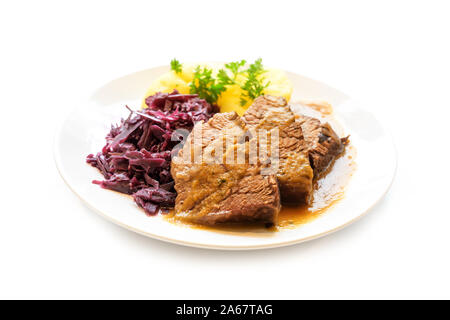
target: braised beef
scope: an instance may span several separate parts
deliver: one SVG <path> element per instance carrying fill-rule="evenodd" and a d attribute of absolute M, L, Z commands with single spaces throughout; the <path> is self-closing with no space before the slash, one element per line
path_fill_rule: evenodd
<path fill-rule="evenodd" d="M 217 114 L 206 123 L 198 123 L 189 136 L 186 143 L 177 156 L 173 158 L 171 172 L 175 182 L 175 188 L 178 194 L 175 204 L 175 217 L 183 221 L 211 225 L 226 223 L 252 223 L 275 224 L 280 208 L 280 199 L 278 186 L 275 174 L 263 175 L 262 170 L 263 166 L 259 163 L 251 164 L 246 152 L 249 142 L 244 137 L 246 133 L 245 124 L 235 112 Z M 200 144 L 202 159 L 198 164 L 193 161 L 194 137 L 199 132 L 202 140 Z M 227 155 L 234 151 L 246 153 L 245 161 L 241 164 L 226 160 Z M 209 151 L 222 149 L 222 155 Z"/>
<path fill-rule="evenodd" d="M 308 146 L 304 139 L 301 125 L 295 121 L 295 116 L 284 98 L 266 95 L 258 97 L 244 114 L 242 118 L 248 127 L 257 130 L 263 129 L 269 131 L 279 129 L 279 166 L 276 174 L 280 188 L 281 198 L 283 202 L 296 203 L 309 203 L 313 185 L 313 171 L 310 165 L 308 154 Z"/>

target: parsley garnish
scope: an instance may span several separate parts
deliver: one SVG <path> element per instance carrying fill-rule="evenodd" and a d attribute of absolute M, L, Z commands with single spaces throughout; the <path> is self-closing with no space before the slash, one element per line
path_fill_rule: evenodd
<path fill-rule="evenodd" d="M 173 61 L 172 59 L 170 63 L 171 67 L 171 70 L 175 71 L 175 73 L 181 73 L 182 71 L 182 65 L 177 59 L 173 59 Z"/>
<path fill-rule="evenodd" d="M 261 57 L 252 64 L 249 67 L 246 71 L 247 75 L 247 79 L 243 86 L 241 86 L 241 90 L 245 91 L 241 97 L 241 106 L 247 105 L 248 100 L 253 100 L 264 93 L 264 89 L 269 85 L 270 81 L 263 85 L 265 78 L 261 76 L 266 71 L 263 67 Z"/>
<path fill-rule="evenodd" d="M 239 70 L 240 68 L 244 66 L 246 62 L 245 60 L 240 60 L 242 61 L 231 62 L 227 64 L 225 64 L 225 67 L 231 71 L 233 75 L 233 80 L 236 80 L 237 75 L 241 73 Z"/>
<path fill-rule="evenodd" d="M 227 85 L 232 85 L 237 84 L 236 79 L 238 75 L 243 73 L 244 72 L 239 69 L 244 66 L 246 62 L 245 60 L 235 62 L 231 62 L 227 64 L 225 64 L 225 69 L 220 69 L 218 72 L 217 76 L 219 83 L 220 83 L 226 86 Z M 230 77 L 226 69 L 227 69 L 231 72 L 232 76 Z"/>
<path fill-rule="evenodd" d="M 235 80 L 231 78 L 230 77 L 224 69 L 220 69 L 218 72 L 217 77 L 219 83 L 225 86 L 230 85 L 231 85 L 235 84 Z"/>
<path fill-rule="evenodd" d="M 192 81 L 190 84 L 190 93 L 198 94 L 200 98 L 204 99 L 208 102 L 212 104 L 216 103 L 221 93 L 226 90 L 226 86 L 222 83 L 220 81 L 216 81 L 212 75 L 213 70 L 206 67 L 202 68 L 198 65 L 194 72 L 194 76 Z"/>
<path fill-rule="evenodd" d="M 213 70 L 206 67 L 202 67 L 198 66 L 194 71 L 194 76 L 192 81 L 189 85 L 190 89 L 190 93 L 195 94 L 212 104 L 216 103 L 220 95 L 231 85 L 239 85 L 236 80 L 239 74 L 246 77 L 244 84 L 239 86 L 243 90 L 240 100 L 242 106 L 246 105 L 249 101 L 253 100 L 264 93 L 264 89 L 268 86 L 270 82 L 265 82 L 265 78 L 261 75 L 266 71 L 263 67 L 261 57 L 253 63 L 249 65 L 247 69 L 243 69 L 246 64 L 245 60 L 232 62 L 225 64 L 225 68 L 219 70 L 215 79 L 213 76 Z M 182 64 L 174 58 L 171 62 L 171 69 L 178 73 L 182 73 Z"/>

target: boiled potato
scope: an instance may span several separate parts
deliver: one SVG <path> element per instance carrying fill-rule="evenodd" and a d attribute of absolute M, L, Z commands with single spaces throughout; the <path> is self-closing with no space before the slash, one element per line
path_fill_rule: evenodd
<path fill-rule="evenodd" d="M 182 72 L 178 74 L 171 70 L 158 78 L 151 84 L 145 95 L 142 107 L 146 107 L 145 102 L 145 98 L 158 92 L 172 92 L 175 88 L 181 93 L 186 94 L 190 93 L 189 83 L 193 80 L 195 70 L 198 64 L 183 64 Z M 243 90 L 239 87 L 244 84 L 247 78 L 243 75 L 239 75 L 235 81 L 239 84 L 228 86 L 226 91 L 221 94 L 217 102 L 221 112 L 229 112 L 234 111 L 241 115 L 245 112 L 247 108 L 251 105 L 252 101 L 248 101 L 246 105 L 241 106 L 241 97 Z M 270 82 L 263 93 L 278 96 L 284 96 L 289 102 L 293 89 L 292 84 L 283 71 L 274 69 L 269 69 L 262 75 L 264 83 Z M 215 77 L 219 69 L 223 68 L 223 64 L 211 63 L 200 64 L 201 68 L 206 67 L 213 69 L 213 74 Z"/>
<path fill-rule="evenodd" d="M 238 85 L 233 85 L 228 87 L 226 91 L 222 93 L 217 102 L 217 103 L 220 108 L 220 112 L 230 112 L 234 111 L 240 115 L 242 115 L 249 106 L 241 106 L 240 102 L 242 90 Z"/>
<path fill-rule="evenodd" d="M 145 103 L 145 98 L 158 92 L 165 92 L 169 93 L 173 91 L 173 89 L 177 89 L 180 93 L 189 94 L 189 87 L 187 82 L 182 79 L 172 71 L 163 74 L 151 84 L 144 97 L 142 104 L 142 108 L 148 107 Z"/>
<path fill-rule="evenodd" d="M 292 83 L 290 81 L 287 77 L 284 71 L 280 70 L 273 69 L 269 69 L 263 76 L 270 82 L 268 87 L 264 91 L 265 94 L 276 96 L 281 96 L 285 97 L 288 102 L 291 97 L 293 89 Z"/>

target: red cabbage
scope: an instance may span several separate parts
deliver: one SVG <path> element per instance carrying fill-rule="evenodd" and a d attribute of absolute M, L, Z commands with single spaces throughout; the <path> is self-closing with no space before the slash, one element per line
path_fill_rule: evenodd
<path fill-rule="evenodd" d="M 171 93 L 160 93 L 147 97 L 145 102 L 148 107 L 140 111 L 131 111 L 127 119 L 122 119 L 120 125 L 112 126 L 106 137 L 106 144 L 100 153 L 88 155 L 86 161 L 101 172 L 106 180 L 102 181 L 92 181 L 104 188 L 132 195 L 138 206 L 144 209 L 147 215 L 154 215 L 161 211 L 174 206 L 176 195 L 174 188 L 174 183 L 170 173 L 171 151 L 180 141 L 181 137 L 171 136 L 176 129 L 184 129 L 191 131 L 195 123 L 199 121 L 208 121 L 217 111 L 217 107 L 211 105 L 196 95 L 188 94 L 180 94 L 176 89 Z"/>

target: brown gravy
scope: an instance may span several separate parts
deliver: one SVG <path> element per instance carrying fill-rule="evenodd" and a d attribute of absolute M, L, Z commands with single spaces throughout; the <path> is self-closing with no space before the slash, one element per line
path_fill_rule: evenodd
<path fill-rule="evenodd" d="M 355 151 L 354 147 L 350 145 L 340 157 L 336 159 L 334 163 L 323 176 L 316 181 L 313 196 L 313 200 L 310 205 L 292 206 L 288 206 L 284 205 L 279 215 L 278 229 L 282 229 L 295 227 L 299 225 L 307 223 L 318 217 L 336 204 L 340 200 L 344 197 L 345 188 L 354 171 L 356 168 L 356 164 L 354 160 Z"/>

